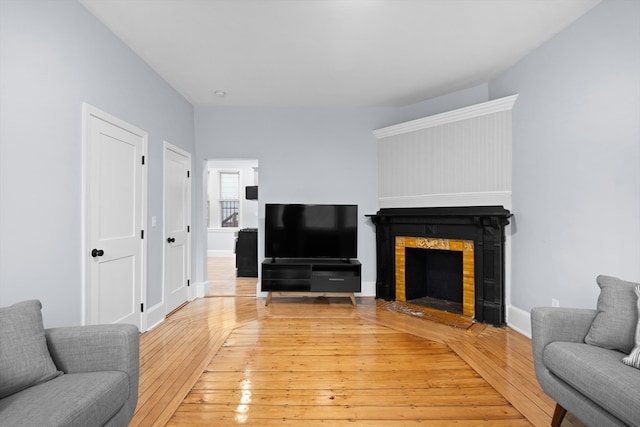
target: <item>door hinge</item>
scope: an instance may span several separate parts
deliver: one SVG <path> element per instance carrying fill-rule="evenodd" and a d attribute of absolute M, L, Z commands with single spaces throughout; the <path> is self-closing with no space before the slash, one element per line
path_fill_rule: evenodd
<path fill-rule="evenodd" d="M 141 303 L 141 312 L 144 312 L 144 305 L 145 304 Z"/>
<path fill-rule="evenodd" d="M 189 288 L 190 284 L 190 280 L 187 280 L 187 285 Z"/>
<path fill-rule="evenodd" d="M 190 232 L 190 227 L 188 224 L 187 228 L 187 232 Z"/>
<path fill-rule="evenodd" d="M 187 176 L 189 179 L 190 175 L 190 171 L 187 171 Z"/>
<path fill-rule="evenodd" d="M 144 230 L 141 230 L 141 239 L 144 239 Z"/>
<path fill-rule="evenodd" d="M 143 154 L 142 159 L 142 165 L 146 164 L 145 163 L 145 157 Z"/>

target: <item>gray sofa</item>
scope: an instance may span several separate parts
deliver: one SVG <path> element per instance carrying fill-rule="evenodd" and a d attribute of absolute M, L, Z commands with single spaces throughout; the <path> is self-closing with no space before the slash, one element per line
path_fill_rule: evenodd
<path fill-rule="evenodd" d="M 552 421 L 552 426 L 559 426 L 566 412 L 570 412 L 587 425 L 596 427 L 619 426 L 640 426 L 640 370 L 638 364 L 638 354 L 640 350 L 640 324 L 638 320 L 640 301 L 634 294 L 636 284 L 605 276 L 599 276 L 597 281 L 601 289 L 597 310 L 585 309 L 540 307 L 532 308 L 531 315 L 533 355 L 537 379 L 544 392 L 558 402 Z"/>
<path fill-rule="evenodd" d="M 127 426 L 133 417 L 138 397 L 139 365 L 139 331 L 134 325 L 102 325 L 43 329 L 40 311 L 40 302 L 33 300 L 0 309 L 0 426 L 79 426 Z"/>

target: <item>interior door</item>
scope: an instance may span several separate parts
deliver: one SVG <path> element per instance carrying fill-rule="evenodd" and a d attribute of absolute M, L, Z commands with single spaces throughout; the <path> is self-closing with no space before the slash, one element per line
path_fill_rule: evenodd
<path fill-rule="evenodd" d="M 130 323 L 142 328 L 143 263 L 144 251 L 143 239 L 144 205 L 146 194 L 143 160 L 147 136 L 145 132 L 89 106 L 85 106 L 85 161 L 84 185 L 85 191 L 85 278 L 85 302 L 84 319 L 86 324 L 111 323 Z"/>
<path fill-rule="evenodd" d="M 179 148 L 165 142 L 164 157 L 164 285 L 166 312 L 169 313 L 189 299 L 190 269 L 190 247 L 191 187 L 190 180 L 191 158 L 190 154 Z"/>

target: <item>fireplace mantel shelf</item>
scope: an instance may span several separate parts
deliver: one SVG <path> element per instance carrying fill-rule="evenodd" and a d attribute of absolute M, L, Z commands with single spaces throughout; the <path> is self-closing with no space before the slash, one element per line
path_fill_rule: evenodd
<path fill-rule="evenodd" d="M 373 219 L 387 217 L 479 217 L 511 218 L 512 214 L 501 206 L 464 206 L 462 207 L 447 207 L 411 208 L 385 208 L 381 209 L 375 214 L 365 215 Z"/>

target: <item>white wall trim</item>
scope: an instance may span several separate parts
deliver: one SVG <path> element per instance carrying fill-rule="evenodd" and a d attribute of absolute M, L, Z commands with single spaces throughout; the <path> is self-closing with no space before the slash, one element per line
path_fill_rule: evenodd
<path fill-rule="evenodd" d="M 503 111 L 511 110 L 518 96 L 514 95 L 446 112 L 383 128 L 373 131 L 374 136 L 379 139 L 437 126 Z"/>
<path fill-rule="evenodd" d="M 147 326 L 143 331 L 148 331 L 154 328 L 160 324 L 165 320 L 166 316 L 165 310 L 165 306 L 163 302 L 161 302 L 151 307 L 147 308 L 146 312 Z"/>
<path fill-rule="evenodd" d="M 232 251 L 226 250 L 208 250 L 207 252 L 207 256 L 210 257 L 234 257 L 235 255 L 236 254 Z"/>
<path fill-rule="evenodd" d="M 459 206 L 478 206 L 499 205 L 503 206 L 507 209 L 511 210 L 511 191 L 494 191 L 492 192 L 455 193 L 441 194 L 430 194 L 405 196 L 383 197 L 379 197 L 379 208 L 422 207 Z"/>
<path fill-rule="evenodd" d="M 356 293 L 356 296 L 363 297 L 375 297 L 376 295 L 376 282 L 374 281 L 362 281 L 361 284 L 361 292 Z"/>
<path fill-rule="evenodd" d="M 209 282 L 207 279 L 206 281 L 193 283 L 192 286 L 194 289 L 195 294 L 195 298 L 202 298 L 207 294 L 209 293 Z"/>
<path fill-rule="evenodd" d="M 514 306 L 508 305 L 506 313 L 507 323 L 509 327 L 526 336 L 531 339 L 531 326 L 530 313 Z"/>

